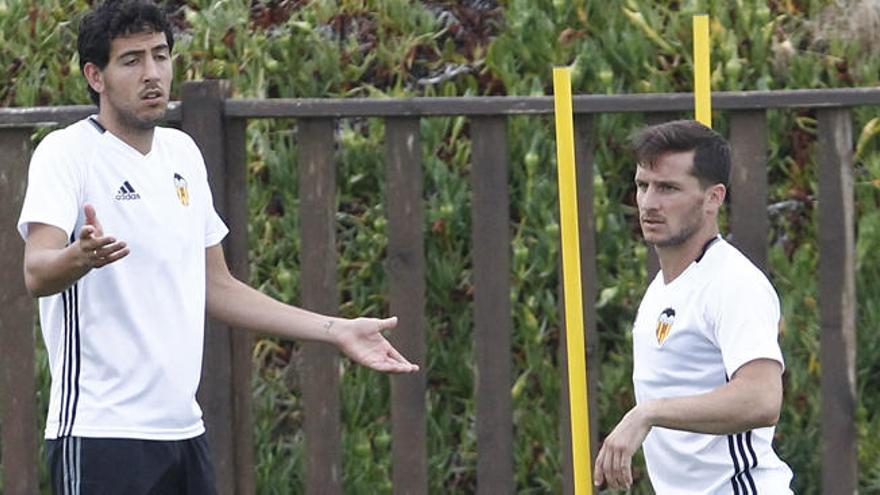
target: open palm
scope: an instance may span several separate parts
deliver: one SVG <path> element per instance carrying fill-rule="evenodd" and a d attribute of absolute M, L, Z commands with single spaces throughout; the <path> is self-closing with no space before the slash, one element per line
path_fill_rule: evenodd
<path fill-rule="evenodd" d="M 398 352 L 382 334 L 382 331 L 394 328 L 397 324 L 397 317 L 383 319 L 367 318 L 358 318 L 350 320 L 344 320 L 335 331 L 340 350 L 350 357 L 353 361 L 381 372 L 396 373 L 409 373 L 417 371 L 419 367 L 411 363 Z"/>

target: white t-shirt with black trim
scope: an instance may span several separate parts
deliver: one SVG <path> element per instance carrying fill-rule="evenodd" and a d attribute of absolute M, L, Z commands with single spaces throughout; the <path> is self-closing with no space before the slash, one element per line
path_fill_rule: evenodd
<path fill-rule="evenodd" d="M 93 269 L 64 292 L 39 299 L 40 319 L 52 375 L 51 395 L 45 437 L 51 439 L 70 436 L 177 440 L 195 437 L 204 432 L 202 414 L 195 397 L 201 373 L 205 307 L 205 249 L 222 241 L 228 230 L 215 211 L 201 153 L 189 135 L 174 129 L 156 128 L 151 151 L 145 156 L 102 128 L 92 116 L 46 136 L 32 155 L 27 192 L 17 228 L 25 239 L 31 223 L 43 223 L 60 228 L 74 241 L 84 223 L 84 204 L 92 204 L 105 233 L 128 243 L 130 255 L 101 269 Z"/>
<path fill-rule="evenodd" d="M 778 296 L 764 274 L 733 246 L 719 238 L 708 246 L 701 257 L 669 284 L 665 284 L 661 271 L 650 285 L 640 305 L 633 330 L 634 364 L 633 379 L 637 403 L 662 398 L 690 396 L 707 393 L 725 384 L 741 366 L 756 359 L 771 359 L 784 364 L 778 341 L 780 313 Z M 741 495 L 790 493 L 792 470 L 773 452 L 772 443 L 775 427 L 761 428 L 732 435 L 711 435 L 653 427 L 643 445 L 649 476 L 657 494 L 730 494 Z"/>

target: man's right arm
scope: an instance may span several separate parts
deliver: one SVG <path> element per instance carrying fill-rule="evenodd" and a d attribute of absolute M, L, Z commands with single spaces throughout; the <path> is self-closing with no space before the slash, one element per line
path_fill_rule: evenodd
<path fill-rule="evenodd" d="M 759 358 L 742 365 L 734 374 L 730 381 L 709 392 L 697 395 L 650 400 L 642 402 L 628 412 L 604 441 L 596 460 L 594 483 L 598 485 L 606 481 L 611 489 L 627 489 L 632 485 L 631 457 L 644 441 L 651 428 L 658 427 L 715 435 L 727 435 L 757 428 L 772 426 L 778 421 L 782 400 L 782 364 L 772 359 Z"/>
<path fill-rule="evenodd" d="M 78 238 L 68 245 L 66 233 L 58 227 L 40 223 L 30 223 L 26 240 L 24 262 L 24 276 L 27 289 L 33 297 L 42 297 L 52 295 L 63 291 L 91 270 L 119 260 L 130 252 L 124 243 L 110 236 L 104 236 L 94 210 L 90 205 L 85 205 L 86 222 L 80 230 Z"/>

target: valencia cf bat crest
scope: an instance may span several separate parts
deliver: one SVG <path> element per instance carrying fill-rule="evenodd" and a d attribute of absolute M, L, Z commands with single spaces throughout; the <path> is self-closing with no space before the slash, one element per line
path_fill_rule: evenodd
<path fill-rule="evenodd" d="M 666 308 L 661 313 L 658 319 L 656 330 L 656 337 L 659 345 L 662 345 L 670 331 L 675 319 L 675 310 L 671 308 Z"/>
<path fill-rule="evenodd" d="M 187 185 L 187 181 L 179 174 L 175 173 L 174 176 L 174 182 L 177 194 L 180 201 L 184 206 L 189 206 L 189 197 Z"/>

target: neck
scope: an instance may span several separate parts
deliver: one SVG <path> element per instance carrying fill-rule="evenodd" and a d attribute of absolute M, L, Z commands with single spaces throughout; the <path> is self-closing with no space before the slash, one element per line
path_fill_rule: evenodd
<path fill-rule="evenodd" d="M 701 229 L 683 243 L 675 246 L 667 246 L 663 247 L 655 246 L 664 280 L 664 283 L 670 283 L 685 271 L 689 265 L 700 257 L 707 242 L 718 236 L 719 232 L 717 225 L 711 222 L 706 228 Z"/>
<path fill-rule="evenodd" d="M 151 150 L 154 133 L 154 127 L 142 128 L 131 125 L 125 122 L 116 115 L 113 111 L 102 105 L 97 118 L 100 124 L 109 132 L 124 142 L 144 155 L 148 154 Z"/>

